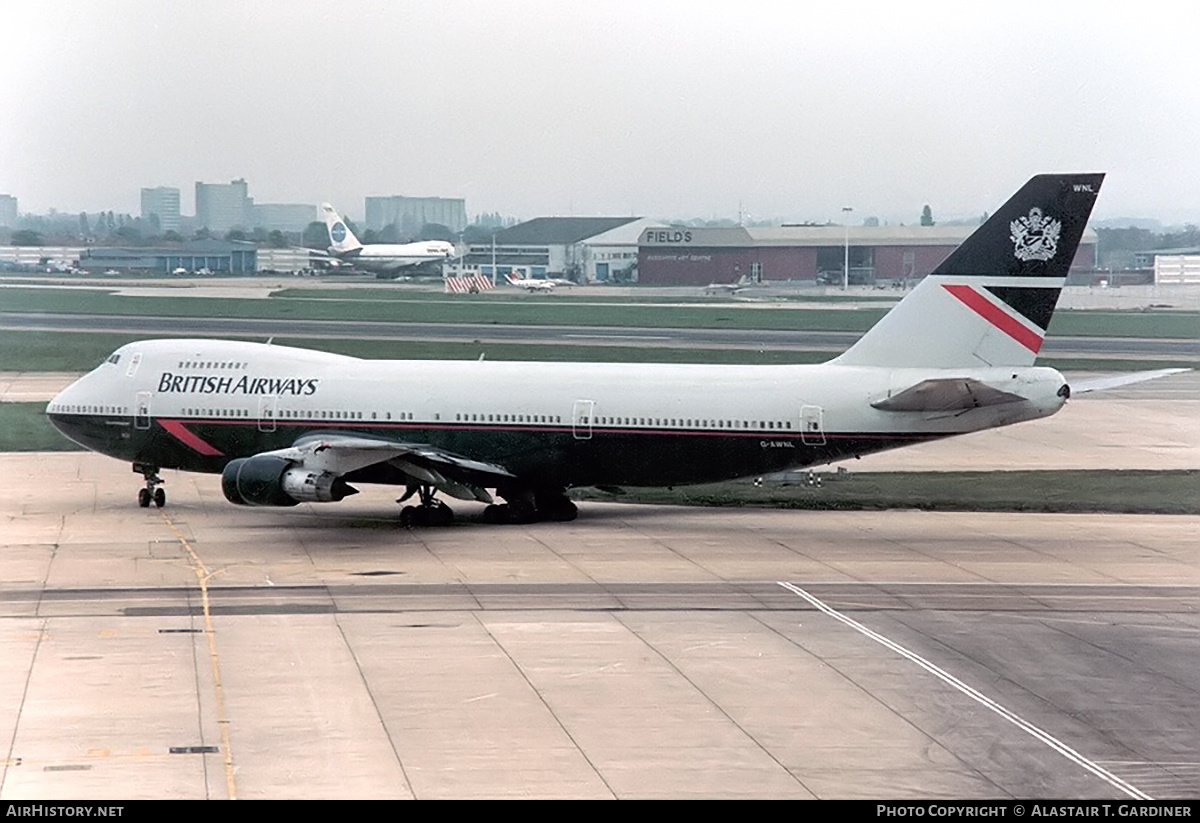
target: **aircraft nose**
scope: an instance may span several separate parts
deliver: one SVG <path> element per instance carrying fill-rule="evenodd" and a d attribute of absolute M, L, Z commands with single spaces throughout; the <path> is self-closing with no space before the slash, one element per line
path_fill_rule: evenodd
<path fill-rule="evenodd" d="M 69 428 L 69 418 L 65 416 L 71 407 L 73 390 L 78 380 L 58 392 L 49 402 L 44 412 L 50 424 L 64 436 L 70 437 Z"/>
<path fill-rule="evenodd" d="M 77 380 L 71 383 L 57 392 L 49 402 L 46 409 L 46 413 L 48 414 L 55 410 L 59 410 L 70 402 L 72 391 L 79 381 Z"/>
<path fill-rule="evenodd" d="M 78 402 L 78 396 L 80 392 L 80 385 L 85 378 L 79 376 L 57 392 L 50 401 L 48 408 L 60 408 L 63 406 Z"/>
<path fill-rule="evenodd" d="M 90 450 L 116 457 L 126 457 L 132 442 L 129 426 L 121 420 L 125 411 L 106 399 L 105 395 L 98 392 L 93 376 L 89 373 L 57 393 L 46 407 L 45 413 L 50 424 L 66 438 Z"/>
<path fill-rule="evenodd" d="M 49 402 L 45 410 L 52 424 L 61 431 L 64 431 L 63 424 L 69 422 L 73 416 L 86 412 L 85 406 L 95 403 L 89 390 L 88 380 L 89 374 L 78 378 L 60 390 Z"/>

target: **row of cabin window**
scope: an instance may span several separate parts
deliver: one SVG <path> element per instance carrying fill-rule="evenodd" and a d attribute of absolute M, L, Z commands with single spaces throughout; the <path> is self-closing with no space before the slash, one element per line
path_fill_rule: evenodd
<path fill-rule="evenodd" d="M 501 414 L 462 413 L 455 414 L 455 420 L 459 422 L 506 422 L 529 423 L 552 423 L 557 424 L 562 422 L 561 416 L 553 415 Z"/>
<path fill-rule="evenodd" d="M 580 419 L 582 425 L 621 425 L 687 427 L 730 429 L 784 430 L 793 428 L 791 421 L 762 421 L 691 419 L 673 419 L 616 417 L 603 416 L 592 418 L 585 416 Z"/>
<path fill-rule="evenodd" d="M 181 370 L 192 369 L 220 369 L 243 370 L 248 367 L 248 362 L 231 362 L 223 361 L 219 362 L 205 361 L 179 361 L 177 368 Z"/>
<path fill-rule="evenodd" d="M 389 411 L 381 413 L 374 411 L 370 411 L 368 419 L 366 412 L 359 411 L 325 410 L 305 411 L 284 409 L 279 411 L 278 416 L 283 419 L 325 419 L 348 420 L 392 420 L 411 421 L 415 420 L 414 412 L 394 412 Z M 440 415 L 434 414 L 434 420 L 440 419 Z"/>
<path fill-rule="evenodd" d="M 766 421 L 609 417 L 605 416 L 595 417 L 582 416 L 579 420 L 579 425 L 611 425 L 689 427 L 724 429 L 791 430 L 792 421 Z M 561 416 L 545 415 L 459 413 L 454 416 L 457 422 L 561 423 Z M 304 412 L 284 409 L 279 411 L 278 417 L 282 419 L 309 419 L 364 420 L 364 411 L 321 410 Z M 250 412 L 244 409 L 183 409 L 184 414 L 230 417 L 251 417 Z M 413 412 L 399 412 L 394 419 L 409 421 L 414 419 Z M 370 412 L 370 420 L 379 420 L 378 413 Z M 384 412 L 384 419 L 393 420 L 391 412 Z"/>
<path fill-rule="evenodd" d="M 350 411 L 336 410 L 332 411 L 324 410 L 307 411 L 289 410 L 285 409 L 278 412 L 279 417 L 285 419 L 325 419 L 348 420 L 363 420 L 365 413 L 360 411 Z M 370 420 L 378 419 L 377 412 L 370 412 Z M 411 413 L 401 413 L 400 419 L 404 419 L 402 414 L 408 414 L 408 419 L 411 419 Z M 385 419 L 391 419 L 390 411 Z"/>
<path fill-rule="evenodd" d="M 249 410 L 243 409 L 224 409 L 220 408 L 210 409 L 204 409 L 186 408 L 181 411 L 186 415 L 197 416 L 224 417 L 236 417 L 247 418 L 251 417 Z"/>
<path fill-rule="evenodd" d="M 280 410 L 276 416 L 281 419 L 361 420 L 365 419 L 365 413 L 360 411 L 324 410 L 306 411 Z M 208 409 L 186 408 L 181 411 L 186 415 L 199 416 L 236 417 L 252 417 L 250 411 L 245 409 Z M 401 412 L 396 414 L 395 420 L 414 420 L 414 415 L 410 412 Z M 370 420 L 380 419 L 378 412 L 370 412 Z M 392 420 L 393 416 L 391 412 L 385 412 L 383 419 Z M 270 410 L 264 410 L 263 417 L 269 418 L 273 416 Z"/>
<path fill-rule="evenodd" d="M 121 406 L 93 405 L 67 404 L 51 404 L 49 411 L 53 413 L 101 414 L 129 414 L 129 407 Z"/>

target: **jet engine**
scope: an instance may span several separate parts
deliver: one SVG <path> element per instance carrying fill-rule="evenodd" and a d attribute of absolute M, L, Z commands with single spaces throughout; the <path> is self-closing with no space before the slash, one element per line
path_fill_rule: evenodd
<path fill-rule="evenodd" d="M 226 498 L 235 504 L 257 506 L 294 506 L 301 502 L 335 502 L 358 492 L 342 479 L 330 472 L 308 470 L 285 458 L 273 455 L 257 455 L 247 458 L 236 459 L 227 464 L 222 474 L 222 489 Z"/>

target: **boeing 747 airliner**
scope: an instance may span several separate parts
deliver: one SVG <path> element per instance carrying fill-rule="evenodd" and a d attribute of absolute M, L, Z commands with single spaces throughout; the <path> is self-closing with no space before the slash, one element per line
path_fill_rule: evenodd
<path fill-rule="evenodd" d="M 425 241 L 402 244 L 362 244 L 330 204 L 324 203 L 322 209 L 330 242 L 328 253 L 334 260 L 365 270 L 394 276 L 404 269 L 447 260 L 455 256 L 455 247 L 450 243 L 443 241 Z"/>
<path fill-rule="evenodd" d="M 1072 392 L 1059 371 L 1033 366 L 1104 175 L 1063 174 L 1035 176 L 849 350 L 825 364 L 780 366 L 545 363 L 478 361 L 377 361 L 278 346 L 216 340 L 151 340 L 127 344 L 49 403 L 48 417 L 62 433 L 90 449 L 130 462 L 146 478 L 138 502 L 163 506 L 162 467 L 221 474 L 224 493 L 234 503 L 269 507 L 342 500 L 359 483 L 396 484 L 419 502 L 401 512 L 405 524 L 446 523 L 451 511 L 436 495 L 488 502 L 485 518 L 495 523 L 574 519 L 577 510 L 565 492 L 574 486 L 681 485 L 763 475 L 1045 417 L 1061 409 Z"/>

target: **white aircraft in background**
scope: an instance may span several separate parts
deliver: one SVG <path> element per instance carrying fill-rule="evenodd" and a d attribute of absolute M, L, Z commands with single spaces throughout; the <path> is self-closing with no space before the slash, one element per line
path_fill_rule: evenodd
<path fill-rule="evenodd" d="M 395 274 L 406 268 L 447 260 L 457 255 L 454 245 L 444 241 L 423 241 L 405 244 L 362 244 L 330 204 L 324 203 L 322 209 L 330 242 L 328 254 L 340 263 L 383 274 Z"/>
<path fill-rule="evenodd" d="M 160 468 L 221 473 L 223 493 L 233 503 L 265 507 L 336 501 L 356 492 L 351 482 L 401 485 L 420 502 L 400 512 L 404 525 L 449 523 L 452 513 L 436 494 L 490 503 L 483 516 L 491 523 L 574 519 L 577 509 L 565 492 L 575 486 L 668 486 L 720 481 L 799 468 L 1049 416 L 1063 407 L 1072 391 L 1058 370 L 1033 366 L 1104 175 L 1073 174 L 1035 176 L 845 353 L 824 364 L 767 366 L 471 361 L 383 361 L 239 341 L 168 339 L 129 343 L 53 399 L 46 410 L 51 423 L 71 439 L 93 450 L 127 461 L 145 478 L 139 505 L 165 504 Z M 1106 380 L 1084 391 L 1160 376 L 1169 370 Z"/>
<path fill-rule="evenodd" d="M 552 291 L 559 286 L 564 286 L 573 287 L 577 284 L 569 280 L 548 278 L 543 279 L 527 278 L 523 278 L 514 273 L 511 273 L 505 276 L 506 281 L 511 285 L 523 288 L 530 292 L 539 291 Z"/>
<path fill-rule="evenodd" d="M 735 294 L 752 286 L 753 284 L 748 275 L 743 275 L 735 281 L 728 283 L 711 283 L 705 287 L 705 294 Z"/>

